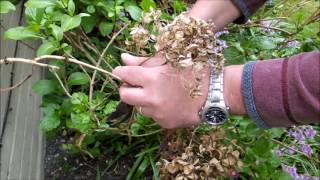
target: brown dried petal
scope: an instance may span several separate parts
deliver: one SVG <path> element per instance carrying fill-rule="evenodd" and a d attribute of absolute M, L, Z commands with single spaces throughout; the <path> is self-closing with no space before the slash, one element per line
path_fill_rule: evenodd
<path fill-rule="evenodd" d="M 166 166 L 166 170 L 171 174 L 176 174 L 174 173 L 178 172 L 179 168 L 178 166 L 172 163 L 170 163 Z"/>
<path fill-rule="evenodd" d="M 191 173 L 192 171 L 193 173 L 194 166 L 191 164 L 189 165 L 184 166 L 183 171 L 185 175 L 187 175 Z"/>

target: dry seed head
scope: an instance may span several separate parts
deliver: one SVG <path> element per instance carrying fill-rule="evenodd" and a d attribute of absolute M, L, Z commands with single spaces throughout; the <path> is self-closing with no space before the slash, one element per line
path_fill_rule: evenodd
<path fill-rule="evenodd" d="M 205 67 L 208 66 L 208 62 L 210 59 L 213 63 L 209 64 L 213 69 L 217 70 L 221 70 L 224 60 L 223 55 L 214 52 L 214 48 L 216 45 L 216 40 L 213 31 L 215 27 L 214 23 L 191 17 L 185 16 L 187 14 L 183 13 L 175 18 L 173 22 L 164 27 L 160 29 L 160 32 L 157 38 L 157 42 L 155 46 L 158 50 L 162 50 L 158 48 L 164 48 L 165 57 L 168 63 L 177 68 L 185 68 L 191 66 Z"/>
<path fill-rule="evenodd" d="M 200 179 L 213 179 L 216 177 L 229 177 L 230 172 L 234 171 L 237 167 L 241 168 L 244 164 L 239 160 L 240 152 L 236 146 L 230 145 L 225 146 L 222 142 L 225 136 L 225 131 L 219 127 L 216 131 L 210 132 L 208 134 L 192 136 L 192 130 L 188 129 L 183 131 L 184 135 L 183 137 L 191 137 L 189 138 L 176 138 L 170 143 L 172 147 L 172 145 L 177 143 L 184 146 L 178 148 L 185 150 L 181 153 L 173 153 L 175 152 L 180 152 L 176 149 L 170 153 L 170 147 L 167 151 L 169 152 L 162 152 L 162 155 L 167 153 L 171 155 L 165 157 L 167 158 L 161 160 L 157 163 L 160 169 L 160 173 L 161 179 L 193 179 L 191 178 Z M 191 143 L 187 141 L 192 139 Z"/>

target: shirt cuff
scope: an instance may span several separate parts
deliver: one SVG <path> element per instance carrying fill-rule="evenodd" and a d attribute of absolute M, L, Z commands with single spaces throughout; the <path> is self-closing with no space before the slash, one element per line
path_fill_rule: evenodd
<path fill-rule="evenodd" d="M 238 24 L 242 24 L 246 22 L 249 18 L 251 15 L 250 10 L 246 3 L 242 0 L 232 0 L 232 1 L 238 8 L 242 13 L 242 16 L 235 20 L 234 23 Z"/>
<path fill-rule="evenodd" d="M 262 118 L 258 111 L 257 110 L 254 99 L 253 90 L 253 68 L 256 62 L 248 62 L 250 63 L 246 63 L 244 66 L 241 85 L 244 102 L 246 110 L 246 111 L 249 116 L 259 127 L 264 128 L 270 128 Z"/>

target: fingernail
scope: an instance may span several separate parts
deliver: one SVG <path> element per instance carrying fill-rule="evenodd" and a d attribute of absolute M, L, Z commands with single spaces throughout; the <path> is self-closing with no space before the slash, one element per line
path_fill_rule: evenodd
<path fill-rule="evenodd" d="M 112 73 L 116 75 L 120 70 L 121 68 L 121 66 L 117 66 L 117 67 L 113 69 Z"/>
<path fill-rule="evenodd" d="M 127 53 L 122 53 L 121 55 L 121 59 L 127 59 L 132 58 L 132 55 L 131 55 Z"/>

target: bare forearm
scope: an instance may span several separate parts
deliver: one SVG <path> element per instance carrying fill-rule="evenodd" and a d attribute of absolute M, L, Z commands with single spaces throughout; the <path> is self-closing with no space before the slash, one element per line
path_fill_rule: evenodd
<path fill-rule="evenodd" d="M 239 9 L 233 4 L 231 0 L 198 0 L 190 11 L 188 15 L 194 17 L 199 18 L 204 20 L 208 20 L 211 19 L 216 24 L 217 30 L 222 29 L 228 24 L 232 22 L 239 17 L 240 17 L 241 13 Z"/>

